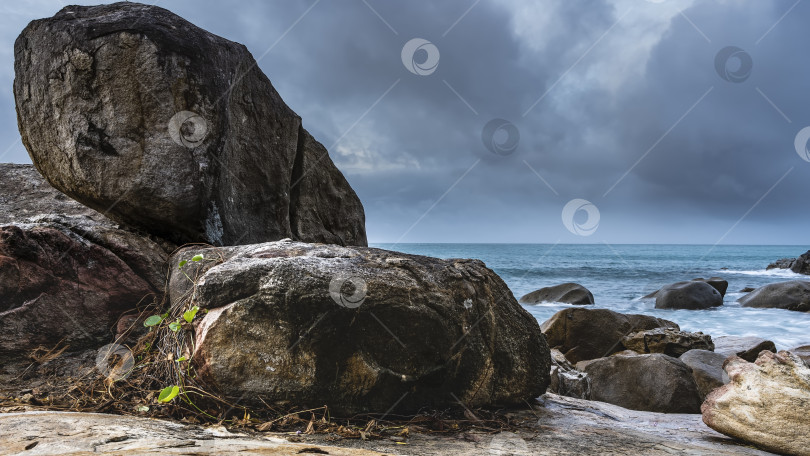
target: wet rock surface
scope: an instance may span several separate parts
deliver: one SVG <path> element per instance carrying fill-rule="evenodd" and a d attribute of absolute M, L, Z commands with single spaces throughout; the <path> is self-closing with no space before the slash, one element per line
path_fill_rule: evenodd
<path fill-rule="evenodd" d="M 674 454 L 711 455 L 767 455 L 771 454 L 740 443 L 708 428 L 697 414 L 665 414 L 627 410 L 614 405 L 545 394 L 539 404 L 509 412 L 515 421 L 523 424 L 514 432 L 491 433 L 473 432 L 451 435 L 437 435 L 414 433 L 400 442 L 389 440 L 339 440 L 323 435 L 302 435 L 298 437 L 271 434 L 247 435 L 229 432 L 217 427 L 207 429 L 166 421 L 110 415 L 49 412 L 0 414 L 0 446 L 25 454 L 87 454 L 105 451 L 121 454 L 273 454 L 286 455 L 305 454 L 358 455 L 469 456 L 492 455 L 511 455 L 524 456 L 540 454 L 567 455 L 669 455 Z"/>

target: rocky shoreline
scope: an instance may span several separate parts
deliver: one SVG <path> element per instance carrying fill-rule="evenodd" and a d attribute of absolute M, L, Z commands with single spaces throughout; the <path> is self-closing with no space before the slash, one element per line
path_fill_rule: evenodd
<path fill-rule="evenodd" d="M 302 120 L 283 101 L 245 47 L 201 29 L 162 8 L 132 2 L 92 7 L 67 6 L 53 17 L 32 22 L 16 40 L 14 92 L 21 136 L 34 165 L 0 165 L 0 412 L 0 442 L 5 450 L 30 454 L 113 452 L 120 454 L 259 452 L 263 454 L 666 454 L 766 454 L 739 442 L 788 454 L 809 454 L 810 374 L 805 347 L 776 353 L 773 342 L 686 332 L 670 320 L 591 308 L 595 296 L 579 284 L 567 283 L 528 294 L 520 302 L 564 301 L 573 304 L 541 325 L 518 302 L 502 279 L 478 259 L 440 259 L 366 247 L 364 207 L 324 148 L 303 127 Z M 729 284 L 719 277 L 672 283 L 649 295 L 657 308 L 703 311 L 721 306 Z M 756 289 L 739 300 L 745 306 L 810 311 L 810 285 L 794 280 Z M 176 419 L 158 424 L 147 418 Z"/>

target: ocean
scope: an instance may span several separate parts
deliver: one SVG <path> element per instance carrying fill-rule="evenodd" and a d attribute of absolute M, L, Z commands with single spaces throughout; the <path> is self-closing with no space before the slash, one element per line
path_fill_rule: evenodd
<path fill-rule="evenodd" d="M 503 279 L 517 298 L 536 289 L 566 282 L 580 283 L 593 293 L 596 307 L 622 312 L 653 315 L 676 322 L 685 331 L 698 331 L 715 336 L 731 335 L 760 337 L 774 341 L 779 350 L 810 343 L 810 314 L 786 310 L 743 308 L 735 301 L 745 293 L 738 292 L 745 287 L 758 287 L 774 282 L 799 279 L 810 280 L 810 276 L 800 275 L 787 270 L 765 270 L 768 264 L 780 258 L 796 257 L 810 249 L 806 246 L 667 245 L 550 244 L 372 244 L 373 247 L 442 258 L 474 258 L 482 260 Z M 701 277 L 706 278 L 714 276 L 722 277 L 730 283 L 722 307 L 706 310 L 660 310 L 654 308 L 654 300 L 640 298 L 669 283 Z M 572 306 L 558 302 L 524 306 L 541 324 L 558 311 Z"/>

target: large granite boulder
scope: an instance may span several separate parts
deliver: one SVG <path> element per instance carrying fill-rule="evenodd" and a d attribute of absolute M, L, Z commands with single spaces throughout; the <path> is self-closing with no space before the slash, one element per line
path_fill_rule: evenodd
<path fill-rule="evenodd" d="M 227 396 L 270 402 L 291 401 L 297 404 L 325 405 L 340 413 L 400 411 L 415 411 L 422 407 L 463 403 L 467 407 L 518 403 L 541 395 L 549 385 L 550 352 L 536 320 L 518 304 L 504 282 L 479 260 L 443 260 L 376 249 L 306 244 L 287 240 L 255 245 L 217 249 L 188 248 L 172 258 L 176 265 L 200 254 L 206 259 L 174 268 L 169 288 L 173 305 L 184 306 L 192 292 L 195 304 L 209 311 L 196 326 L 194 361 L 201 379 Z"/>
<path fill-rule="evenodd" d="M 810 281 L 797 280 L 769 284 L 759 288 L 737 300 L 744 307 L 767 308 L 777 308 L 805 312 L 810 312 Z"/>
<path fill-rule="evenodd" d="M 723 296 L 717 288 L 703 281 L 697 280 L 681 282 L 668 285 L 660 289 L 655 295 L 655 308 L 662 309 L 688 309 L 692 310 L 707 309 L 723 305 Z"/>
<path fill-rule="evenodd" d="M 538 290 L 528 293 L 520 298 L 519 302 L 525 304 L 537 304 L 545 302 L 553 302 L 583 305 L 594 304 L 594 299 L 593 295 L 588 289 L 581 285 L 576 283 L 565 283 L 555 286 L 542 288 Z"/>
<path fill-rule="evenodd" d="M 767 266 L 766 270 L 777 269 L 788 269 L 799 274 L 810 275 L 810 251 L 808 251 L 796 258 L 787 258 L 781 259 Z"/>
<path fill-rule="evenodd" d="M 55 188 L 112 218 L 179 243 L 204 242 L 216 245 L 246 244 L 290 237 L 301 241 L 349 245 L 366 245 L 363 208 L 357 196 L 331 160 L 326 149 L 303 128 L 301 118 L 286 105 L 245 46 L 216 36 L 161 8 L 132 2 L 95 6 L 67 6 L 52 17 L 31 22 L 16 40 L 14 92 L 22 140 L 37 168 Z"/>
<path fill-rule="evenodd" d="M 714 342 L 715 346 L 714 351 L 726 357 L 737 356 L 749 362 L 754 362 L 762 351 L 766 350 L 776 353 L 776 348 L 773 341 L 768 340 L 751 336 L 719 336 L 714 338 Z"/>
<path fill-rule="evenodd" d="M 654 328 L 656 329 L 638 331 L 625 336 L 622 340 L 623 346 L 628 349 L 641 354 L 656 353 L 662 353 L 677 358 L 691 349 L 713 350 L 714 346 L 711 336 L 700 332 L 694 333 L 682 331 L 671 328 Z"/>
<path fill-rule="evenodd" d="M 114 326 L 123 313 L 151 303 L 163 291 L 166 280 L 166 262 L 173 245 L 118 226 L 99 213 L 70 200 L 47 184 L 31 165 L 2 165 L 0 169 L 0 251 L 0 360 L 10 360 L 39 346 L 51 348 L 61 343 L 73 350 L 100 345 L 109 341 L 114 334 Z"/>
<path fill-rule="evenodd" d="M 810 455 L 810 377 L 810 369 L 797 355 L 784 351 L 777 354 L 764 350 L 753 364 L 737 357 L 729 358 L 723 367 L 730 378 L 729 383 L 713 391 L 706 399 L 701 408 L 704 422 L 714 430 L 773 452 L 794 455 Z"/>
<path fill-rule="evenodd" d="M 623 338 L 629 334 L 641 330 L 660 328 L 672 328 L 679 329 L 678 325 L 669 321 L 646 315 L 623 314 L 606 309 L 573 308 L 562 310 L 554 314 L 550 319 L 543 323 L 541 327 L 550 347 L 559 349 L 570 362 L 575 364 L 580 361 L 600 358 L 625 349 L 622 343 Z"/>
<path fill-rule="evenodd" d="M 701 398 L 690 368 L 678 359 L 662 354 L 647 354 L 634 356 L 611 356 L 591 361 L 583 368 L 591 382 L 591 399 L 608 403 L 635 410 L 668 413 L 696 413 L 700 410 Z"/>
<path fill-rule="evenodd" d="M 687 352 L 680 356 L 679 359 L 681 361 L 692 369 L 692 374 L 698 388 L 702 400 L 715 389 L 723 385 L 727 381 L 724 377 L 723 364 L 727 357 L 725 355 L 706 350 L 695 349 Z"/>

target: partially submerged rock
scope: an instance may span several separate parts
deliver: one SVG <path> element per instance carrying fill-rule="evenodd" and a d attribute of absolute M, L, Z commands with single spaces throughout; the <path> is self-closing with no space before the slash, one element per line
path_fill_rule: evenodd
<path fill-rule="evenodd" d="M 693 377 L 700 393 L 701 399 L 705 399 L 705 397 L 715 389 L 725 384 L 726 380 L 723 369 L 723 364 L 727 357 L 725 355 L 706 350 L 695 349 L 687 352 L 680 356 L 678 359 L 691 368 Z"/>
<path fill-rule="evenodd" d="M 796 273 L 801 274 L 810 275 L 810 251 L 808 251 L 796 258 L 789 258 L 781 259 L 767 266 L 766 270 L 777 269 L 788 269 Z"/>
<path fill-rule="evenodd" d="M 303 127 L 301 118 L 286 105 L 244 46 L 216 36 L 159 7 L 125 2 L 98 6 L 67 6 L 50 18 L 32 21 L 16 40 L 14 92 L 22 141 L 36 166 L 55 188 L 116 220 L 178 242 L 203 242 L 219 245 L 246 244 L 290 237 L 304 241 L 351 245 L 366 245 L 363 209 L 361 203 L 324 148 Z"/>
<path fill-rule="evenodd" d="M 784 351 L 775 354 L 764 350 L 753 364 L 734 356 L 727 360 L 724 367 L 730 378 L 730 383 L 713 391 L 701 407 L 704 422 L 710 427 L 726 435 L 748 442 L 766 450 L 793 455 L 810 455 L 810 368 L 797 356 Z"/>
<path fill-rule="evenodd" d="M 715 346 L 714 351 L 727 357 L 732 356 L 737 356 L 747 361 L 752 362 L 756 360 L 761 352 L 765 350 L 776 353 L 776 348 L 774 342 L 765 339 L 749 336 L 719 336 L 714 338 L 714 342 Z"/>
<path fill-rule="evenodd" d="M 543 393 L 549 384 L 550 352 L 536 320 L 518 304 L 503 281 L 479 260 L 444 260 L 368 248 L 350 248 L 282 241 L 248 246 L 217 249 L 188 248 L 173 258 L 175 264 L 199 254 L 223 262 L 215 266 L 203 259 L 200 271 L 189 270 L 186 274 L 197 279 L 195 289 L 182 270 L 174 267 L 171 282 L 172 302 L 181 306 L 192 289 L 195 303 L 209 312 L 196 327 L 196 344 L 192 358 L 202 379 L 228 396 L 272 402 L 291 401 L 297 404 L 327 405 L 339 413 L 405 411 L 462 403 L 471 408 L 487 405 L 520 403 Z"/>
<path fill-rule="evenodd" d="M 728 283 L 725 279 L 718 277 L 712 277 L 708 279 L 700 278 L 692 279 L 692 282 L 703 282 L 708 284 L 717 290 L 721 295 L 721 296 L 725 296 L 726 292 L 728 288 Z M 661 290 L 667 286 L 653 292 L 643 297 L 643 299 L 655 298 Z M 684 282 L 678 282 L 677 284 L 686 283 Z"/>
<path fill-rule="evenodd" d="M 694 310 L 707 309 L 723 305 L 723 296 L 718 289 L 708 283 L 698 280 L 681 282 L 665 286 L 655 293 L 655 308 L 660 309 L 685 309 Z"/>
<path fill-rule="evenodd" d="M 541 327 L 550 347 L 559 349 L 571 363 L 604 357 L 625 349 L 621 340 L 627 335 L 635 331 L 667 327 L 679 329 L 678 325 L 669 321 L 646 315 L 623 314 L 606 309 L 572 308 L 562 310 L 554 314 L 550 319 L 543 323 Z"/>
<path fill-rule="evenodd" d="M 633 356 L 612 356 L 591 361 L 583 368 L 591 382 L 591 399 L 608 403 L 635 410 L 668 413 L 699 413 L 701 398 L 690 368 L 678 359 L 662 354 L 648 354 Z"/>
<path fill-rule="evenodd" d="M 769 284 L 759 288 L 737 300 L 744 307 L 767 308 L 777 308 L 805 312 L 810 312 L 810 281 L 797 280 Z"/>
<path fill-rule="evenodd" d="M 695 349 L 708 350 L 710 351 L 714 349 L 711 336 L 699 332 L 693 333 L 678 330 L 671 328 L 656 328 L 651 330 L 645 330 L 632 333 L 626 336 L 622 340 L 622 344 L 628 349 L 642 354 L 655 353 L 662 353 L 676 358 L 690 350 Z"/>
<path fill-rule="evenodd" d="M 592 293 L 582 285 L 574 283 L 565 283 L 555 286 L 542 288 L 522 296 L 519 300 L 520 303 L 527 304 L 537 304 L 545 302 L 555 302 L 582 305 L 594 304 L 594 298 Z"/>
<path fill-rule="evenodd" d="M 810 365 L 810 345 L 802 345 L 804 346 L 799 346 L 789 349 L 788 351 L 796 355 L 806 362 L 806 364 Z"/>

